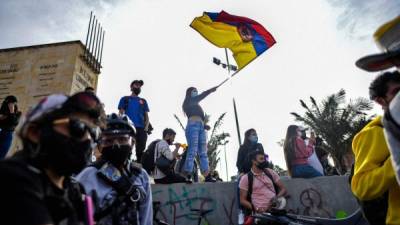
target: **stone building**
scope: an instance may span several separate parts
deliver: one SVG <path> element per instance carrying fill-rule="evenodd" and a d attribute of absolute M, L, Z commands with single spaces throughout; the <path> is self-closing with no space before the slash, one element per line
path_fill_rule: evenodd
<path fill-rule="evenodd" d="M 17 97 L 19 110 L 24 114 L 42 98 L 54 93 L 63 93 L 69 95 L 82 90 L 89 86 L 93 87 L 96 91 L 100 69 L 100 63 L 90 54 L 81 41 L 63 42 L 4 49 L 0 49 L 0 101 L 2 102 L 7 95 L 14 95 Z M 14 143 L 14 149 L 16 144 Z"/>

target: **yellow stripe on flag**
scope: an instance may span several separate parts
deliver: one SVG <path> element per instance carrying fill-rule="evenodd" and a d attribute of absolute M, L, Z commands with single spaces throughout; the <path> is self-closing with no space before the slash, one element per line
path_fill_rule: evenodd
<path fill-rule="evenodd" d="M 223 48 L 229 48 L 233 52 L 233 56 L 238 65 L 238 68 L 241 69 L 257 56 L 256 52 L 251 42 L 243 42 L 243 41 L 238 32 L 236 27 L 224 23 L 218 22 L 213 22 L 207 14 L 203 14 L 203 16 L 194 19 L 190 26 L 200 33 L 204 37 L 213 44 L 218 47 Z"/>

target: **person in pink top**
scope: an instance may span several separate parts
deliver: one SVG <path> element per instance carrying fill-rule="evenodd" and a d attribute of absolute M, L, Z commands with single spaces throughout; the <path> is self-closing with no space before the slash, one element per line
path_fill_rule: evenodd
<path fill-rule="evenodd" d="M 262 151 L 257 151 L 252 153 L 250 157 L 252 164 L 251 171 L 244 175 L 240 180 L 239 186 L 240 192 L 240 203 L 247 211 L 255 213 L 261 213 L 265 212 L 269 210 L 273 204 L 275 199 L 279 197 L 283 197 L 286 193 L 286 189 L 280 179 L 279 175 L 272 170 L 268 168 L 268 163 L 265 159 L 264 152 Z M 252 180 L 248 179 L 251 175 Z M 253 185 L 250 188 L 250 183 Z"/>
<path fill-rule="evenodd" d="M 315 140 L 315 136 L 311 135 L 307 145 L 301 137 L 301 131 L 298 126 L 294 125 L 290 125 L 287 130 L 286 137 L 284 144 L 284 152 L 287 168 L 290 176 L 294 178 L 311 178 L 320 176 L 324 176 L 310 165 L 308 163 L 308 159 L 314 151 Z"/>

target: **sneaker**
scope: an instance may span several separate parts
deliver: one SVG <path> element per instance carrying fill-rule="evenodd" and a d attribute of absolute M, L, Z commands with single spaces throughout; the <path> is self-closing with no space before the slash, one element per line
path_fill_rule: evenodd
<path fill-rule="evenodd" d="M 185 183 L 186 182 L 188 184 L 192 184 L 193 182 L 193 180 L 191 176 L 189 175 L 187 176 L 186 177 Z"/>
<path fill-rule="evenodd" d="M 214 178 L 209 174 L 209 175 L 205 177 L 205 182 L 214 182 L 218 181 Z"/>

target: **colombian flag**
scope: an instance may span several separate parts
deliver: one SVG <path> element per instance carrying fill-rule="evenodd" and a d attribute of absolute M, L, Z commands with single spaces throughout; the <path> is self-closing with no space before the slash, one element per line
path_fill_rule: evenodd
<path fill-rule="evenodd" d="M 245 17 L 231 15 L 223 11 L 219 13 L 204 12 L 201 17 L 196 17 L 192 22 L 190 26 L 197 31 L 210 42 L 220 48 L 228 48 L 233 52 L 233 56 L 240 70 L 269 48 L 276 43 L 276 42 L 272 35 L 260 24 L 255 21 Z"/>

